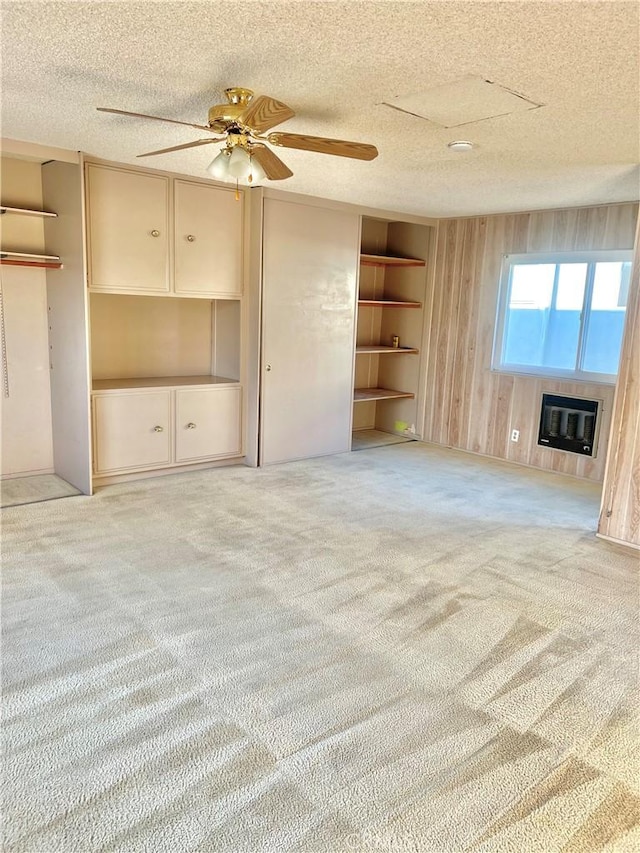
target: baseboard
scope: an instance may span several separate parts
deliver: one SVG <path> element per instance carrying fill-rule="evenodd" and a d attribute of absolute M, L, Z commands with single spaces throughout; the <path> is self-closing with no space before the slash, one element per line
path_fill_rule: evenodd
<path fill-rule="evenodd" d="M 420 442 L 430 446 L 458 453 L 471 455 L 477 458 L 484 459 L 498 463 L 521 468 L 533 472 L 538 472 L 542 474 L 556 475 L 563 478 L 568 478 L 584 484 L 590 484 L 602 488 L 603 481 L 542 467 L 516 461 L 502 457 L 495 456 L 467 449 L 426 440 L 419 438 Z"/>
<path fill-rule="evenodd" d="M 42 468 L 44 469 L 39 469 L 8 474 L 3 474 L 0 478 L 0 480 L 8 480 L 32 476 L 55 474 L 56 472 L 54 468 Z"/>
<path fill-rule="evenodd" d="M 94 475 L 93 480 L 94 489 L 110 485 L 154 478 L 176 474 L 185 473 L 210 469 L 240 465 L 245 465 L 245 460 L 243 456 L 238 458 L 226 459 L 209 462 L 136 472 L 110 475 Z"/>
<path fill-rule="evenodd" d="M 622 540 L 600 533 L 596 533 L 596 537 L 606 541 L 613 544 L 629 549 L 633 551 L 640 551 L 640 544 L 637 544 Z"/>

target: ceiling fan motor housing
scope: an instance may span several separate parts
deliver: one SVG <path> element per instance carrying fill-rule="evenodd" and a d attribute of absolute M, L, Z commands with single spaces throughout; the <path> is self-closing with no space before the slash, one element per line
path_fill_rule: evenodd
<path fill-rule="evenodd" d="M 214 105 L 210 108 L 208 114 L 208 122 L 210 126 L 215 126 L 218 122 L 230 123 L 235 122 L 245 109 L 253 98 L 253 91 L 242 87 L 233 87 L 224 90 L 229 103 L 225 104 Z"/>

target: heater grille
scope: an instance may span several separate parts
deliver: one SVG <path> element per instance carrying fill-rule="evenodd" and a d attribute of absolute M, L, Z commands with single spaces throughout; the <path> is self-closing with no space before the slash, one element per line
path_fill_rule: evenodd
<path fill-rule="evenodd" d="M 593 457 L 596 453 L 598 417 L 601 410 L 602 401 L 573 397 L 568 397 L 543 393 L 541 407 L 538 445 Z"/>

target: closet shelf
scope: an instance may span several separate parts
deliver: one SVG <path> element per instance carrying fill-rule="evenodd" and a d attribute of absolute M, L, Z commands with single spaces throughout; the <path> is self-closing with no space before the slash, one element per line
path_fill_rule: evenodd
<path fill-rule="evenodd" d="M 414 258 L 406 258 L 369 254 L 360 254 L 360 260 L 361 264 L 367 266 L 388 267 L 386 266 L 420 267 L 424 267 L 426 263 L 425 260 Z"/>
<path fill-rule="evenodd" d="M 358 306 L 369 307 L 380 307 L 403 308 L 422 308 L 422 302 L 403 301 L 399 301 L 383 299 L 382 300 L 362 299 L 358 299 Z"/>
<path fill-rule="evenodd" d="M 0 264 L 7 265 L 52 269 L 62 269 L 59 256 L 38 254 L 34 253 L 23 253 L 0 250 Z"/>
<path fill-rule="evenodd" d="M 63 264 L 59 262 L 41 261 L 31 261 L 8 258 L 0 255 L 0 265 L 6 265 L 37 268 L 48 269 L 63 269 Z"/>
<path fill-rule="evenodd" d="M 2 205 L 0 207 L 0 215 L 7 213 L 11 214 L 49 218 L 57 217 L 57 213 L 39 210 L 20 208 Z"/>
<path fill-rule="evenodd" d="M 48 269 L 62 269 L 62 263 L 56 262 L 34 262 L 19 260 L 9 259 L 2 257 L 0 260 L 0 265 L 6 265 L 37 268 Z"/>
<path fill-rule="evenodd" d="M 60 260 L 59 256 L 34 253 L 16 252 L 0 249 L 0 258 L 5 259 L 13 258 L 26 260 L 30 259 L 42 261 L 58 261 Z"/>
<path fill-rule="evenodd" d="M 354 390 L 354 402 L 375 401 L 389 399 L 407 398 L 412 399 L 416 396 L 414 393 L 382 388 L 361 388 Z"/>
<path fill-rule="evenodd" d="M 416 348 L 408 347 L 397 347 L 377 345 L 363 345 L 356 347 L 356 354 L 390 353 L 400 354 L 413 353 L 417 353 L 420 351 Z"/>

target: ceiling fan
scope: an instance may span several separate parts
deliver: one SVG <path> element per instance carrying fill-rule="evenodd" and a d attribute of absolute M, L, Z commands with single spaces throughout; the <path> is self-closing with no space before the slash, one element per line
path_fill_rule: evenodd
<path fill-rule="evenodd" d="M 239 87 L 224 89 L 228 103 L 212 106 L 209 110 L 207 124 L 197 124 L 116 109 L 97 107 L 99 111 L 178 124 L 219 135 L 138 155 L 146 157 L 199 146 L 224 142 L 224 147 L 206 170 L 213 176 L 219 178 L 247 178 L 249 183 L 266 177 L 270 180 L 280 180 L 293 176 L 292 172 L 286 165 L 265 143 L 273 146 L 303 150 L 362 160 L 372 160 L 379 154 L 375 146 L 363 143 L 282 132 L 263 134 L 296 114 L 285 104 L 271 97 L 262 95 L 254 99 L 254 91 Z"/>

